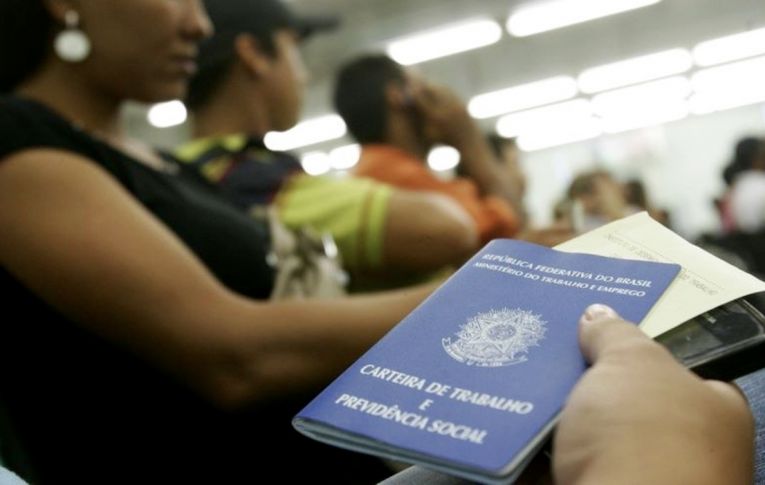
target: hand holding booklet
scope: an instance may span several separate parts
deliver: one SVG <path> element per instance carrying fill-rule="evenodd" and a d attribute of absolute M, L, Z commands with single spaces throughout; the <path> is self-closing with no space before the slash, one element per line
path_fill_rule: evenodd
<path fill-rule="evenodd" d="M 506 483 L 515 479 L 546 439 L 570 391 L 587 367 L 578 347 L 577 323 L 585 308 L 594 303 L 608 304 L 627 320 L 640 323 L 681 269 L 679 265 L 562 252 L 518 241 L 495 240 L 481 250 L 432 295 L 307 406 L 294 420 L 295 428 L 311 437 L 342 447 L 426 466 L 481 482 Z"/>

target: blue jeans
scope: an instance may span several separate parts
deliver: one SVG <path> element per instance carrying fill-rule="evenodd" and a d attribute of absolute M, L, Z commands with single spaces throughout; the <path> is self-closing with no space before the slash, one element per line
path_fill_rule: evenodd
<path fill-rule="evenodd" d="M 760 485 L 765 485 L 765 368 L 756 372 L 740 378 L 735 381 L 739 388 L 743 391 L 747 398 L 755 420 L 755 438 L 756 442 L 755 457 L 754 483 Z"/>

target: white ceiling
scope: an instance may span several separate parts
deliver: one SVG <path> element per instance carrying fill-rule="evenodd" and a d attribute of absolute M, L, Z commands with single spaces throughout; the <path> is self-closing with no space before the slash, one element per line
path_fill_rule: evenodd
<path fill-rule="evenodd" d="M 765 25 L 765 0 L 665 0 L 657 5 L 525 38 L 512 38 L 506 32 L 501 41 L 491 46 L 424 63 L 417 66 L 425 75 L 451 86 L 465 97 L 496 89 L 560 74 L 575 75 L 588 67 L 675 47 L 691 47 L 700 41 Z M 312 76 L 312 80 L 305 112 L 306 117 L 327 112 L 331 109 L 329 101 L 333 73 L 342 62 L 364 52 L 383 50 L 387 40 L 475 17 L 489 17 L 498 20 L 503 26 L 510 11 L 518 6 L 534 2 L 500 0 L 291 0 L 292 7 L 301 12 L 338 12 L 344 21 L 337 31 L 310 39 L 304 46 L 304 54 Z"/>

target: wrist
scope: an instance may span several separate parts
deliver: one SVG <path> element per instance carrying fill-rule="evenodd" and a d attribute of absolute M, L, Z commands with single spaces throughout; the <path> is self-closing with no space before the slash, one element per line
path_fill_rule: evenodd
<path fill-rule="evenodd" d="M 573 485 L 593 485 L 597 484 L 624 485 L 638 482 L 659 485 L 672 485 L 682 483 L 692 483 L 696 485 L 745 484 L 751 483 L 752 459 L 751 449 L 746 446 L 736 447 L 710 436 L 684 433 L 668 433 L 665 428 L 661 430 L 651 430 L 641 429 L 627 446 L 622 446 L 605 451 L 590 463 L 584 466 L 576 479 L 562 483 Z M 647 436 L 661 437 L 653 442 L 643 439 Z"/>

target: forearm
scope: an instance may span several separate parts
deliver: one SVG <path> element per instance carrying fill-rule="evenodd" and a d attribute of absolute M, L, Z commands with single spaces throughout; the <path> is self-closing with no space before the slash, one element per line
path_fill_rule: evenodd
<path fill-rule="evenodd" d="M 475 181 L 481 191 L 485 195 L 494 195 L 503 198 L 517 210 L 520 208 L 521 190 L 517 179 L 511 176 L 502 167 L 483 134 L 475 124 L 471 122 L 471 125 L 460 131 L 453 143 L 456 149 L 460 152 L 461 162 L 470 178 Z"/>
<path fill-rule="evenodd" d="M 479 238 L 475 223 L 468 213 L 456 202 L 445 195 L 433 193 L 399 190 L 391 197 L 383 235 L 382 272 L 394 272 L 398 270 L 409 274 L 426 273 L 441 269 L 449 265 L 460 265 L 479 248 Z"/>
<path fill-rule="evenodd" d="M 583 470 L 582 474 L 578 479 L 564 483 L 572 485 L 626 485 L 638 482 L 659 485 L 691 484 L 698 485 L 720 485 L 751 484 L 753 467 L 750 452 L 745 445 L 736 450 L 722 449 L 721 443 L 711 443 L 702 436 L 667 436 L 658 444 L 640 438 L 651 434 L 660 436 L 667 430 L 656 430 L 644 429 L 635 437 L 634 445 L 628 449 L 622 448 L 609 450 Z"/>
<path fill-rule="evenodd" d="M 348 366 L 418 305 L 436 286 L 431 284 L 408 289 L 376 294 L 338 299 L 259 303 L 237 297 L 225 304 L 231 321 L 239 322 L 237 328 L 229 333 L 225 342 L 220 342 L 220 356 L 214 375 L 206 376 L 213 381 L 215 399 L 226 406 L 238 406 L 248 402 L 309 389 L 326 384 Z"/>

